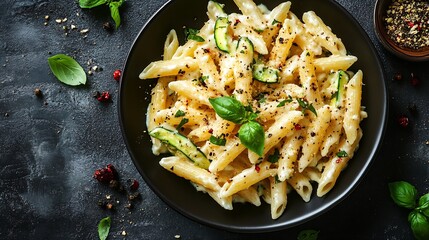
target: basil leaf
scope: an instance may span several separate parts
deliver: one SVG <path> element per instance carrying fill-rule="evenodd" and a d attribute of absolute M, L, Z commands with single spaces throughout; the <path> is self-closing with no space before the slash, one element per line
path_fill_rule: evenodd
<path fill-rule="evenodd" d="M 105 240 L 108 236 L 110 229 L 111 223 L 111 219 L 110 217 L 106 217 L 106 218 L 101 219 L 98 225 L 98 231 L 99 239 L 101 240 Z"/>
<path fill-rule="evenodd" d="M 318 236 L 319 231 L 313 230 L 309 229 L 311 230 L 303 230 L 299 232 L 297 239 L 300 240 L 315 240 L 319 237 Z"/>
<path fill-rule="evenodd" d="M 251 121 L 247 122 L 241 126 L 238 132 L 241 143 L 250 150 L 261 156 L 263 155 L 265 136 L 264 131 L 262 127 L 258 122 L 254 121 Z"/>
<path fill-rule="evenodd" d="M 48 63 L 51 70 L 58 80 L 68 85 L 75 86 L 86 83 L 86 76 L 85 72 L 78 62 L 72 58 L 64 54 L 58 54 L 48 58 Z"/>
<path fill-rule="evenodd" d="M 346 151 L 342 150 L 338 152 L 337 152 L 336 156 L 341 158 L 342 157 L 348 157 L 348 155 Z"/>
<path fill-rule="evenodd" d="M 225 146 L 226 142 L 225 134 L 223 134 L 218 137 L 212 135 L 212 137 L 211 135 L 209 141 L 213 144 L 221 146 Z"/>
<path fill-rule="evenodd" d="M 390 191 L 390 195 L 394 202 L 398 205 L 409 209 L 413 209 L 416 205 L 417 191 L 415 187 L 409 183 L 404 181 L 400 181 L 396 182 L 393 182 L 388 185 Z"/>
<path fill-rule="evenodd" d="M 179 109 L 175 114 L 174 117 L 177 117 L 175 118 L 185 116 L 185 112 Z"/>
<path fill-rule="evenodd" d="M 212 106 L 217 114 L 222 118 L 229 121 L 239 124 L 243 123 L 246 119 L 246 112 L 245 108 L 241 103 L 241 102 L 231 97 L 219 97 L 217 98 L 210 98 L 209 101 Z"/>
<path fill-rule="evenodd" d="M 119 12 L 119 7 L 123 4 L 124 0 L 121 0 L 116 2 L 114 1 L 110 2 L 109 5 L 111 16 L 115 23 L 116 30 L 120 25 L 121 23 L 121 20 Z"/>
<path fill-rule="evenodd" d="M 408 219 L 409 222 L 414 235 L 417 240 L 425 240 L 429 239 L 429 223 L 427 218 L 422 214 L 415 210 L 409 214 Z"/>
<path fill-rule="evenodd" d="M 279 162 L 278 161 L 280 157 L 280 154 L 278 149 L 276 148 L 275 147 L 274 153 L 272 155 L 268 156 L 268 157 L 267 161 L 273 163 Z"/>
<path fill-rule="evenodd" d="M 79 6 L 82 8 L 91 8 L 107 3 L 107 0 L 79 0 Z"/>
<path fill-rule="evenodd" d="M 416 209 L 427 217 L 429 217 L 429 193 L 426 194 L 420 197 L 418 204 L 420 205 Z"/>
<path fill-rule="evenodd" d="M 185 118 L 183 118 L 176 128 L 178 130 L 180 130 L 183 126 L 184 125 L 189 122 L 189 119 Z"/>

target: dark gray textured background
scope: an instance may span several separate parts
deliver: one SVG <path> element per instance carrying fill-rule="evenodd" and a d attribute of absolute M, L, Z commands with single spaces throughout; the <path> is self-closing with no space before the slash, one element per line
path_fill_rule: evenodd
<path fill-rule="evenodd" d="M 133 164 L 123 142 L 118 122 L 117 103 L 118 83 L 112 79 L 112 72 L 122 67 L 131 44 L 145 22 L 167 0 L 129 0 L 120 10 L 122 17 L 122 27 L 110 33 L 101 28 L 104 22 L 111 21 L 107 6 L 85 11 L 80 9 L 76 1 L 2 0 L 0 4 L 0 212 L 0 239 L 97 239 L 97 222 L 105 216 L 112 216 L 112 226 L 109 239 L 175 239 L 175 235 L 180 235 L 182 239 L 295 239 L 299 231 L 306 229 L 320 230 L 319 239 L 413 239 L 407 221 L 408 211 L 395 206 L 389 197 L 387 185 L 390 181 L 405 180 L 414 184 L 421 194 L 429 191 L 428 145 L 424 143 L 429 139 L 428 129 L 429 113 L 427 107 L 429 100 L 429 63 L 413 63 L 400 60 L 385 51 L 375 38 L 372 27 L 372 14 L 375 0 L 354 1 L 338 0 L 357 19 L 375 44 L 385 69 L 387 84 L 390 96 L 389 121 L 384 142 L 378 157 L 357 189 L 344 201 L 325 214 L 302 225 L 280 232 L 248 235 L 227 232 L 203 226 L 184 217 L 168 207 L 145 185 Z M 83 87 L 69 87 L 57 81 L 48 67 L 47 58 L 56 53 L 64 53 L 73 56 L 86 70 L 89 59 L 104 69 L 88 77 L 88 84 Z M 127 198 L 94 181 L 92 177 L 94 170 L 109 163 L 115 164 L 123 181 L 129 178 L 136 178 L 141 184 L 139 190 L 143 198 L 131 212 L 123 208 Z M 107 194 L 112 194 L 120 201 L 117 211 L 111 212 L 99 208 L 96 203 Z M 109 103 L 100 103 L 92 97 L 94 91 L 111 91 L 113 101 Z M 397 124 L 397 117 L 403 113 L 410 115 L 410 128 L 404 129 Z M 422 81 L 416 88 L 409 83 L 409 76 L 413 71 Z M 404 80 L 397 82 L 391 80 L 396 71 L 404 74 Z M 416 104 L 417 114 L 411 115 L 407 109 L 410 104 Z M 78 30 L 70 30 L 67 37 L 62 27 L 76 25 Z M 43 98 L 38 98 L 32 93 L 36 87 L 43 91 Z M 86 38 L 77 31 L 85 28 L 90 29 Z M 67 18 L 67 22 L 59 24 L 54 21 L 59 18 Z M 44 26 L 44 15 L 50 15 L 48 25 Z M 127 234 L 126 238 L 121 235 L 123 229 Z"/>

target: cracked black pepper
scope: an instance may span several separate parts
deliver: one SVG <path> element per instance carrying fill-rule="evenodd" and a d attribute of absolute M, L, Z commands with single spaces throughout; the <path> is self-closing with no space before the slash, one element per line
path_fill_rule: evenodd
<path fill-rule="evenodd" d="M 401 47 L 417 50 L 425 47 L 429 47 L 429 1 L 425 0 L 393 0 L 387 9 L 384 21 L 388 36 Z"/>

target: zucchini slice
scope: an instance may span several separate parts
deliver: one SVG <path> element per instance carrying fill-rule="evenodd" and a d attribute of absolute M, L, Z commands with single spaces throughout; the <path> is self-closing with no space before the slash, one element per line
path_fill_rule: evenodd
<path fill-rule="evenodd" d="M 214 37 L 216 45 L 219 49 L 220 50 L 224 52 L 229 53 L 228 38 L 228 29 L 229 25 L 228 18 L 226 17 L 218 17 L 215 24 L 214 29 Z"/>
<path fill-rule="evenodd" d="M 191 142 L 191 140 L 176 131 L 172 131 L 162 127 L 157 127 L 149 132 L 149 135 L 157 139 L 166 144 L 168 148 L 173 154 L 178 154 L 176 153 L 182 154 L 194 163 L 195 165 L 205 169 L 208 169 L 210 162 L 207 158 L 203 152 L 201 152 L 195 144 Z"/>
<path fill-rule="evenodd" d="M 337 91 L 338 92 L 334 93 L 333 98 L 331 102 L 331 104 L 337 107 L 341 107 L 342 106 L 342 102 L 344 101 L 346 97 L 345 86 L 348 82 L 350 78 L 348 73 L 342 70 L 339 70 L 336 74 L 335 78 L 337 86 Z"/>
<path fill-rule="evenodd" d="M 279 78 L 279 71 L 276 69 L 270 67 L 266 67 L 264 64 L 260 63 L 257 63 L 253 65 L 253 78 L 261 82 L 268 83 L 277 83 Z"/>

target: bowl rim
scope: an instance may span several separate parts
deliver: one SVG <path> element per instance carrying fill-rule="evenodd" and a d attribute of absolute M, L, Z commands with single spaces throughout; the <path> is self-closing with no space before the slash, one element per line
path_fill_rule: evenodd
<path fill-rule="evenodd" d="M 373 27 L 376 37 L 386 50 L 400 58 L 411 61 L 419 62 L 424 61 L 429 61 L 429 46 L 423 48 L 423 51 L 408 49 L 400 47 L 391 40 L 387 34 L 383 22 L 383 15 L 385 10 L 392 1 L 393 0 L 376 0 L 374 9 L 373 14 Z"/>
<path fill-rule="evenodd" d="M 388 106 L 389 104 L 387 87 L 384 82 L 385 76 L 384 69 L 382 66 L 380 57 L 375 48 L 374 44 L 371 40 L 366 32 L 359 23 L 344 7 L 334 0 L 328 0 L 329 3 L 335 5 L 337 9 L 346 15 L 357 28 L 370 47 L 370 51 L 375 57 L 378 64 L 377 70 L 381 78 L 383 89 L 380 89 L 382 95 L 384 95 L 381 113 L 381 125 L 375 136 L 377 145 L 368 153 L 368 158 L 354 179 L 350 183 L 348 187 L 346 188 L 326 204 L 310 212 L 287 222 L 277 222 L 273 220 L 272 224 L 254 227 L 237 227 L 224 224 L 202 218 L 181 209 L 175 202 L 168 198 L 159 190 L 150 184 L 151 181 L 139 165 L 136 157 L 127 138 L 125 129 L 123 108 L 121 101 L 124 96 L 123 89 L 123 77 L 126 75 L 122 75 L 119 85 L 118 109 L 118 115 L 122 136 L 126 146 L 127 150 L 130 155 L 134 165 L 151 190 L 165 203 L 171 208 L 188 218 L 201 224 L 219 229 L 240 233 L 261 233 L 282 230 L 297 226 L 313 219 L 328 211 L 350 195 L 363 179 L 368 171 L 369 167 L 375 160 L 380 151 L 387 127 Z M 136 43 L 142 34 L 146 29 L 154 20 L 167 6 L 179 0 L 169 0 L 155 11 L 142 27 L 134 39 L 126 57 L 122 69 L 125 74 L 130 56 L 134 50 Z"/>

